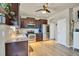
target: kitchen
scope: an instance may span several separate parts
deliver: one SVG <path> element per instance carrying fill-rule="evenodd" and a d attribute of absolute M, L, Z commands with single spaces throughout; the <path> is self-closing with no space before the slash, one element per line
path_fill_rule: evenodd
<path fill-rule="evenodd" d="M 49 7 L 51 8 L 46 7 L 48 6 L 48 3 L 43 4 L 41 3 L 38 4 L 34 3 L 35 4 L 31 3 L 27 4 L 17 3 L 0 3 L 0 53 L 1 51 L 0 55 L 3 56 L 28 56 L 32 55 L 30 56 L 36 55 L 34 56 L 39 55 L 41 56 L 46 55 L 63 55 L 61 56 L 66 55 L 79 55 L 77 51 L 76 52 L 76 48 L 78 51 L 79 47 L 78 39 L 79 29 L 79 24 L 78 20 L 79 16 L 79 4 L 72 3 L 71 5 L 70 3 L 64 4 L 59 3 L 61 4 L 59 4 L 49 3 Z M 53 8 L 56 7 L 55 13 L 52 12 L 54 12 Z M 44 8 L 40 9 L 41 5 Z M 39 9 L 41 10 L 43 11 L 39 11 Z M 56 53 L 53 52 L 57 51 L 56 52 Z M 56 6 L 57 4 L 57 8 Z M 50 8 L 50 12 L 49 10 Z M 41 51 L 43 52 L 40 52 Z M 65 53 L 66 52 L 68 53 Z"/>
<path fill-rule="evenodd" d="M 0 31 L 1 38 L 5 39 L 1 41 L 3 42 L 1 44 L 2 50 L 0 50 L 1 51 L 2 51 L 1 55 L 12 56 L 22 56 L 23 55 L 28 56 L 28 42 L 32 41 L 36 42 L 40 41 L 44 41 L 42 40 L 48 37 L 47 36 L 46 32 L 48 32 L 44 30 L 46 30 L 48 25 L 47 24 L 47 20 L 44 19 L 40 20 L 42 19 L 37 20 L 34 18 L 30 17 L 24 18 L 20 18 L 20 21 L 19 18 L 19 5 L 21 4 L 15 3 L 16 4 L 12 3 L 11 4 L 1 4 L 1 7 L 4 7 L 4 5 L 6 10 L 8 10 L 8 12 L 4 12 L 5 10 L 1 9 L 0 8 L 1 13 L 2 14 L 0 15 L 5 14 L 5 16 L 0 16 L 3 18 L 0 19 L 1 21 L 0 27 L 1 33 Z M 6 9 L 6 5 L 7 5 L 7 9 Z M 49 39 L 45 39 L 47 40 Z"/>

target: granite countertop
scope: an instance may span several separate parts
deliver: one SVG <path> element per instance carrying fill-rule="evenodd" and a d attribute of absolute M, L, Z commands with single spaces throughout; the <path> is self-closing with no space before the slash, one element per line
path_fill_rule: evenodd
<path fill-rule="evenodd" d="M 27 41 L 29 39 L 25 36 L 27 35 L 19 34 L 13 37 L 9 37 L 9 38 L 5 40 L 5 43 L 11 43 L 16 42 Z"/>

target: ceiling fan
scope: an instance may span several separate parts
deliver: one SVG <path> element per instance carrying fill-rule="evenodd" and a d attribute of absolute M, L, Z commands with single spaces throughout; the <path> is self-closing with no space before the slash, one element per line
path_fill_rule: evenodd
<path fill-rule="evenodd" d="M 49 9 L 48 8 L 48 3 L 45 4 L 41 7 L 44 7 L 35 11 L 37 12 L 41 11 L 43 13 L 51 13 Z"/>

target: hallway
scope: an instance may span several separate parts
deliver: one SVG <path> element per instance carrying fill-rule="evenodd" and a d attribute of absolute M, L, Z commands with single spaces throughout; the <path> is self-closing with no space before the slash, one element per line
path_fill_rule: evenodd
<path fill-rule="evenodd" d="M 71 49 L 72 48 L 67 48 L 59 44 L 52 40 L 48 41 L 43 41 L 39 42 L 29 43 L 29 45 L 32 49 L 34 51 L 30 51 L 29 56 L 79 56 L 79 51 Z"/>

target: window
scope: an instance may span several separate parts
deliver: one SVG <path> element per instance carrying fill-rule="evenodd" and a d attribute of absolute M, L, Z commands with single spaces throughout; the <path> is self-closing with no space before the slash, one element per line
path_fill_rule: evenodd
<path fill-rule="evenodd" d="M 0 23 L 5 23 L 5 15 L 1 13 L 0 14 Z"/>

